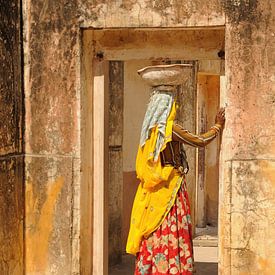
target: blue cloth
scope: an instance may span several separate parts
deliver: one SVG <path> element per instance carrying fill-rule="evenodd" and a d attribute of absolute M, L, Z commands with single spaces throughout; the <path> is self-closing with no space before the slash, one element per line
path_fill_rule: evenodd
<path fill-rule="evenodd" d="M 174 93 L 171 91 L 158 90 L 156 86 L 154 89 L 149 102 L 143 123 L 141 133 L 140 141 L 140 145 L 142 148 L 145 144 L 146 140 L 150 138 L 151 131 L 156 125 L 158 128 L 158 135 L 154 152 L 154 161 L 157 160 L 161 149 L 164 143 L 165 139 L 166 124 L 173 105 L 174 99 Z"/>

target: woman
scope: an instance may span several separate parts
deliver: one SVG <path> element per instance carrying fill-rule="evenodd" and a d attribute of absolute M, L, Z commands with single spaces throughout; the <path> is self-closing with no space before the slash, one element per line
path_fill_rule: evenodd
<path fill-rule="evenodd" d="M 206 134 L 194 135 L 174 122 L 177 106 L 175 100 L 175 86 L 159 86 L 154 88 L 144 119 L 136 162 L 136 170 L 140 183 L 135 198 L 132 210 L 130 229 L 128 237 L 126 251 L 136 256 L 135 274 L 149 275 L 160 274 L 192 274 L 193 268 L 193 259 L 192 236 L 190 213 L 190 208 L 186 186 L 185 175 L 189 170 L 183 144 L 199 147 L 205 146 L 215 138 L 221 130 L 225 121 L 224 108 L 220 109 L 216 117 L 215 123 Z"/>

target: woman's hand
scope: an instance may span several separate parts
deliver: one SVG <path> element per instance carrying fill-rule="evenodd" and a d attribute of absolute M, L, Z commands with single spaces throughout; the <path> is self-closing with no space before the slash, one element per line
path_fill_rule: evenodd
<path fill-rule="evenodd" d="M 215 119 L 215 123 L 217 123 L 221 125 L 222 126 L 224 125 L 225 121 L 225 108 L 223 107 L 221 108 L 220 108 L 217 114 Z"/>

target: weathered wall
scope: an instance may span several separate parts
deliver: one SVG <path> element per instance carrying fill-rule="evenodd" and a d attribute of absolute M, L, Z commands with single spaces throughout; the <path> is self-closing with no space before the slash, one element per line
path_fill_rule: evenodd
<path fill-rule="evenodd" d="M 176 1 L 170 0 L 157 0 L 153 1 L 149 0 L 121 0 L 117 1 L 103 0 L 98 0 L 94 1 L 80 1 L 81 23 L 82 27 L 103 27 L 107 28 L 114 27 L 170 27 L 193 26 L 207 26 L 211 25 L 215 26 L 224 24 L 224 19 L 222 7 L 220 1 L 216 0 L 207 1 L 193 0 L 180 0 Z"/>
<path fill-rule="evenodd" d="M 82 1 L 50 0 L 42 1 L 24 0 L 23 2 L 25 82 L 26 130 L 25 138 L 26 148 L 26 199 L 34 203 L 27 206 L 26 227 L 26 269 L 28 273 L 34 274 L 43 270 L 45 274 L 56 274 L 74 272 L 78 275 L 79 269 L 79 223 L 80 169 L 85 170 L 85 175 L 82 179 L 82 194 L 84 199 L 81 203 L 83 212 L 88 214 L 82 218 L 90 221 L 92 212 L 90 204 L 92 186 L 86 185 L 90 182 L 88 178 L 92 171 L 89 155 L 91 150 L 89 145 L 82 150 L 82 161 L 80 165 L 80 112 L 83 111 L 83 127 L 90 127 L 88 116 L 91 108 L 86 100 L 82 98 L 84 109 L 80 107 L 81 92 L 80 85 L 79 54 L 81 50 L 81 36 L 80 27 L 99 27 L 103 28 L 124 27 L 161 27 L 209 26 L 224 25 L 224 18 L 221 6 L 218 1 L 214 0 L 202 5 L 200 1 L 183 1 L 175 3 L 171 1 Z M 89 274 L 91 259 L 88 239 L 81 239 L 85 247 L 81 261 L 83 273 Z M 85 222 L 81 232 L 86 232 L 84 236 L 90 236 L 92 222 Z M 33 241 L 44 243 L 44 248 L 40 251 L 32 250 Z M 86 136 L 91 136 L 90 130 L 82 128 L 81 133 Z M 84 88 L 83 95 L 87 95 L 87 101 L 91 98 L 90 92 Z M 89 76 L 83 80 L 82 88 L 90 81 Z M 43 240 L 46 235 L 48 240 L 47 245 Z M 54 257 L 60 253 L 62 257 Z M 40 225 L 50 225 L 44 228 Z M 213 50 L 210 46 L 211 55 Z"/>
<path fill-rule="evenodd" d="M 275 151 L 274 126 L 275 113 L 274 88 L 274 37 L 275 26 L 274 22 L 275 8 L 274 1 L 225 1 L 225 11 L 227 15 L 226 34 L 226 65 L 225 69 L 227 81 L 227 89 L 222 97 L 228 104 L 226 111 L 227 120 L 223 136 L 220 196 L 221 205 L 220 210 L 220 261 L 220 274 L 273 274 L 275 269 L 274 232 L 275 189 L 274 185 Z"/>
<path fill-rule="evenodd" d="M 80 110 L 79 101 L 80 94 L 77 86 L 79 74 L 78 64 L 79 46 L 78 40 L 79 30 L 77 23 L 77 9 L 76 1 L 37 1 L 27 0 L 23 2 L 24 26 L 24 52 L 25 70 L 24 74 L 25 86 L 26 125 L 25 138 L 26 161 L 25 166 L 26 175 L 25 186 L 26 205 L 25 232 L 25 242 L 26 246 L 25 263 L 27 274 L 69 274 L 74 272 L 78 274 L 78 263 L 79 259 L 77 245 L 79 239 L 78 202 L 75 192 L 79 185 L 78 179 L 80 171 L 79 162 L 79 114 Z"/>
<path fill-rule="evenodd" d="M 23 252 L 24 248 L 23 239 L 24 192 L 23 191 L 24 168 L 23 147 L 23 98 L 21 60 L 21 29 L 20 1 L 14 0 L 12 1 L 0 1 L 0 85 L 0 183 L 0 273 L 5 274 L 18 275 L 23 274 Z"/>
<path fill-rule="evenodd" d="M 78 260 L 77 249 L 70 250 L 77 242 L 79 236 L 77 215 L 78 211 L 76 189 L 79 183 L 79 143 L 80 133 L 79 128 L 80 98 L 78 60 L 80 47 L 79 26 L 107 28 L 118 27 L 175 27 L 224 25 L 225 19 L 220 1 L 160 1 L 147 1 L 143 0 L 129 1 L 80 1 L 52 0 L 42 1 L 24 0 L 24 33 L 26 113 L 26 195 L 28 200 L 33 201 L 26 218 L 26 267 L 28 272 L 34 274 L 42 270 L 46 274 L 78 273 Z M 226 35 L 226 70 L 228 89 L 223 97 L 228 104 L 226 125 L 223 138 L 221 182 L 220 235 L 220 274 L 270 274 L 274 268 L 274 257 L 273 216 L 275 203 L 272 173 L 274 169 L 274 130 L 269 123 L 274 115 L 274 93 L 272 89 L 274 66 L 274 7 L 271 0 L 261 1 L 223 1 L 227 16 Z M 50 238 L 45 250 L 28 252 L 32 246 L 32 238 L 42 243 L 45 236 Z M 17 112 L 9 111 L 19 105 L 10 102 L 19 102 L 14 99 L 7 103 L 5 118 Z M 40 225 L 47 220 L 51 221 L 50 226 L 42 230 Z M 20 230 L 14 233 L 18 240 Z M 18 153 L 18 149 L 13 149 L 9 152 Z M 62 209 L 63 205 L 67 207 L 67 212 Z M 15 256 L 20 254 L 16 248 Z M 19 148 L 13 144 L 11 148 Z M 271 236 L 268 242 L 266 236 Z"/>

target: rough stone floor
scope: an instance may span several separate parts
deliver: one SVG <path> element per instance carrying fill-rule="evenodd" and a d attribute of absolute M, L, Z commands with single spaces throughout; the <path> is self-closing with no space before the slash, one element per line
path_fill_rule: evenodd
<path fill-rule="evenodd" d="M 196 229 L 196 236 L 197 236 L 194 240 L 194 253 L 196 272 L 193 274 L 198 275 L 218 275 L 218 258 L 217 235 L 217 228 L 207 227 L 203 229 Z M 122 264 L 111 267 L 109 271 L 109 275 L 134 275 L 134 260 L 135 260 L 134 256 L 128 255 L 123 255 Z"/>

